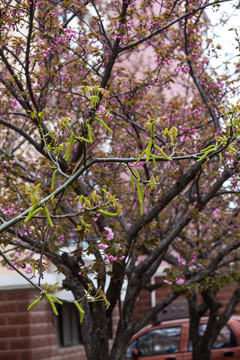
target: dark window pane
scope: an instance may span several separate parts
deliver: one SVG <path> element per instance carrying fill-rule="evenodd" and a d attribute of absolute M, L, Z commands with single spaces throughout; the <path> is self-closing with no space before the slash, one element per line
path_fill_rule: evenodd
<path fill-rule="evenodd" d="M 58 308 L 59 315 L 58 318 L 58 330 L 59 344 L 64 347 L 77 345 L 82 343 L 81 339 L 79 315 L 76 308 L 74 304 L 68 303 L 64 303 L 63 305 L 59 305 Z"/>
<path fill-rule="evenodd" d="M 181 327 L 179 326 L 177 327 L 169 327 L 150 331 L 137 339 L 137 347 L 136 345 L 138 351 L 139 357 L 144 356 L 150 356 L 155 355 L 166 354 L 177 353 L 179 349 L 179 344 L 181 332 Z"/>
<path fill-rule="evenodd" d="M 132 353 L 135 348 L 136 350 L 136 346 L 137 342 L 136 340 L 132 342 L 128 348 L 126 355 L 127 360 L 128 359 L 131 359 L 132 357 Z"/>
<path fill-rule="evenodd" d="M 237 345 L 237 343 L 235 335 L 231 329 L 226 325 L 221 329 L 221 330 L 212 348 L 215 349 L 225 348 L 232 347 L 236 347 Z M 199 334 L 202 336 L 206 329 L 207 325 L 208 324 L 200 324 L 199 329 Z M 190 340 L 189 343 L 189 351 L 192 351 L 192 344 Z"/>
<path fill-rule="evenodd" d="M 213 348 L 214 349 L 224 348 L 233 347 L 237 346 L 236 338 L 234 334 L 231 329 L 227 326 L 224 326 L 221 331 L 217 338 L 216 342 L 214 343 Z"/>

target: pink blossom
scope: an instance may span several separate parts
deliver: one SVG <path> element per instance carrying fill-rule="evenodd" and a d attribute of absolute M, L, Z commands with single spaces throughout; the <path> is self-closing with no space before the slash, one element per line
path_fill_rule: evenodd
<path fill-rule="evenodd" d="M 111 261 L 116 261 L 117 260 L 117 256 L 114 256 L 105 254 L 105 258 Z"/>
<path fill-rule="evenodd" d="M 27 274 L 31 274 L 33 272 L 32 267 L 28 266 L 25 268 L 25 273 Z"/>
<path fill-rule="evenodd" d="M 100 249 L 104 250 L 108 248 L 109 246 L 105 244 L 101 243 L 98 245 L 99 249 Z"/>
<path fill-rule="evenodd" d="M 193 252 L 192 257 L 192 258 L 189 263 L 189 266 L 191 264 L 196 260 L 197 256 L 195 252 Z"/>
<path fill-rule="evenodd" d="M 185 280 L 181 278 L 179 279 L 175 279 L 177 284 L 178 285 L 182 285 L 185 281 Z"/>
<path fill-rule="evenodd" d="M 221 210 L 217 208 L 217 210 L 216 208 L 213 212 L 213 216 L 217 219 L 218 219 L 221 213 Z"/>
<path fill-rule="evenodd" d="M 111 228 L 107 227 L 104 227 L 104 228 L 108 234 L 107 233 L 106 240 L 108 240 L 109 241 L 113 239 L 114 238 L 114 234 Z"/>
<path fill-rule="evenodd" d="M 168 280 L 164 280 L 164 283 L 171 285 L 172 285 L 172 282 Z"/>
<path fill-rule="evenodd" d="M 177 259 L 180 264 L 185 265 L 186 263 L 187 262 L 178 255 Z"/>

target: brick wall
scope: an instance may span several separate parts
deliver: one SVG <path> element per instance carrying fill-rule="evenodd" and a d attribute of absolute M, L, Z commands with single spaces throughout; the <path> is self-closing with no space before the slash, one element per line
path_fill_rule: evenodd
<path fill-rule="evenodd" d="M 216 299 L 222 303 L 222 308 L 220 309 L 225 309 L 225 308 L 229 301 L 236 288 L 236 286 L 235 284 L 231 284 L 233 285 L 226 286 L 220 291 L 218 293 Z M 240 315 L 240 302 L 239 302 L 236 307 L 234 313 L 234 314 L 239 315 Z"/>
<path fill-rule="evenodd" d="M 0 290 L 0 360 L 86 360 L 83 346 L 79 345 L 70 347 L 61 347 L 58 342 L 57 327 L 57 318 L 50 307 L 49 303 L 45 300 L 42 301 L 30 311 L 26 311 L 28 307 L 39 294 L 34 289 L 19 289 L 15 290 Z M 151 295 L 147 290 L 143 290 L 138 299 L 135 311 L 135 321 L 151 307 Z M 225 288 L 218 293 L 218 300 L 222 302 L 224 308 L 235 288 L 233 285 Z M 156 301 L 158 302 L 168 294 L 170 290 L 166 287 L 156 291 Z M 112 317 L 112 322 L 113 336 L 115 332 L 118 320 L 118 309 L 116 308 Z M 240 314 L 240 302 L 235 311 L 236 314 Z M 178 300 L 184 300 L 181 296 Z"/>
<path fill-rule="evenodd" d="M 151 293 L 147 290 L 143 289 L 140 293 L 136 303 L 135 311 L 134 312 L 134 321 L 136 321 L 147 311 L 151 308 Z"/>
<path fill-rule="evenodd" d="M 134 319 L 135 321 L 139 319 L 145 312 L 151 308 L 151 295 L 149 291 L 145 290 L 143 290 L 140 294 L 140 295 L 137 302 L 134 314 Z M 228 303 L 229 300 L 233 293 L 236 288 L 236 284 L 233 284 L 229 286 L 225 286 L 222 290 L 217 293 L 217 300 L 222 303 L 221 311 L 223 311 Z M 156 303 L 160 301 L 168 295 L 171 291 L 171 289 L 164 286 L 156 290 Z M 179 302 L 181 305 L 186 300 L 184 296 L 180 296 L 176 301 L 175 299 L 175 303 Z M 235 309 L 234 314 L 239 315 L 240 315 L 240 302 L 239 302 Z M 163 280 L 159 277 L 156 277 L 155 281 L 157 282 L 161 282 Z M 152 322 L 153 322 L 157 320 L 156 318 L 151 321 Z M 166 317 L 167 319 L 167 314 Z"/>
<path fill-rule="evenodd" d="M 35 300 L 35 295 L 39 295 L 35 290 L 29 289 L 20 289 L 16 290 L 0 290 L 0 359 L 3 360 L 86 360 L 84 353 L 83 345 L 61 348 L 58 343 L 57 328 L 57 319 L 49 305 L 48 301 L 43 300 L 29 311 L 27 311 L 28 306 Z"/>

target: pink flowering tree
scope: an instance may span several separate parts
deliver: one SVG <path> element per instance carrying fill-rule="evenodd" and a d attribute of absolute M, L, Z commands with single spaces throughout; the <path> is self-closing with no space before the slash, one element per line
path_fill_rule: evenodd
<path fill-rule="evenodd" d="M 164 271 L 167 276 L 163 283 L 158 283 L 148 286 L 148 290 L 153 290 L 166 284 L 173 288 L 177 289 L 180 285 L 184 289 L 189 305 L 190 327 L 190 338 L 193 345 L 193 359 L 197 359 L 210 358 L 210 352 L 222 327 L 227 323 L 240 299 L 239 276 L 239 236 L 238 232 L 239 222 L 239 207 L 236 201 L 235 192 L 228 188 L 218 192 L 215 197 L 215 201 L 208 205 L 200 216 L 194 218 L 190 226 L 184 229 L 168 250 L 165 259 L 172 266 Z M 218 297 L 219 291 L 225 286 L 233 284 L 235 283 L 234 289 L 228 288 L 229 295 L 227 305 L 223 306 Z M 189 280 L 201 269 L 206 269 L 205 278 L 197 283 L 194 287 L 188 285 Z M 206 331 L 200 335 L 198 331 L 201 317 L 206 314 L 209 316 Z M 217 270 L 213 276 L 210 270 L 215 264 L 215 260 L 221 258 Z M 225 205 L 222 201 L 222 196 L 227 196 L 231 204 L 231 209 L 225 207 Z"/>
<path fill-rule="evenodd" d="M 222 284 L 216 276 L 222 264 L 240 245 L 239 240 L 230 237 L 220 253 L 213 251 L 207 261 L 198 266 L 199 255 L 206 247 L 196 233 L 182 249 L 178 240 L 190 234 L 195 225 L 199 225 L 210 248 L 213 241 L 221 248 L 222 240 L 211 237 L 210 230 L 214 228 L 214 216 L 220 214 L 226 222 L 225 210 L 231 222 L 239 197 L 239 107 L 227 104 L 229 94 L 236 95 L 239 62 L 232 60 L 233 73 L 222 73 L 213 68 L 210 59 L 221 52 L 221 46 L 215 45 L 208 35 L 211 25 L 205 14 L 206 8 L 213 7 L 217 13 L 220 3 L 232 1 L 223 0 L 210 2 L 206 0 L 183 1 L 179 0 L 144 1 L 118 0 L 110 1 L 80 0 L 46 1 L 28 2 L 2 1 L 0 9 L 0 86 L 1 90 L 0 139 L 1 172 L 0 235 L 2 264 L 21 274 L 39 290 L 39 296 L 34 305 L 46 296 L 56 313 L 54 301 L 61 302 L 42 283 L 47 261 L 53 263 L 66 279 L 59 286 L 72 291 L 81 315 L 83 340 L 88 360 L 120 360 L 124 358 L 131 337 L 181 294 L 198 291 L 200 285 L 210 289 L 209 276 Z M 134 309 L 141 290 L 146 287 L 164 259 L 175 249 L 179 255 L 176 275 L 170 271 L 165 281 L 172 286 L 172 293 L 134 322 Z M 110 350 L 108 329 L 112 313 L 116 306 L 119 310 L 119 324 Z M 94 259 L 91 266 L 86 266 L 86 259 L 90 254 Z M 25 274 L 31 274 L 39 280 L 37 285 Z M 126 291 L 120 296 L 124 281 L 128 281 Z M 90 307 L 86 294 L 98 301 L 93 302 Z M 209 226 L 202 222 L 202 218 L 209 218 Z M 238 45 L 239 37 L 236 29 L 234 34 Z M 195 269 L 186 273 L 186 267 Z"/>

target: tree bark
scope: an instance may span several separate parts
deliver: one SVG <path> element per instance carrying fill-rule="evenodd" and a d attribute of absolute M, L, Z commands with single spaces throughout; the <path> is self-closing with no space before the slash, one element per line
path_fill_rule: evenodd
<path fill-rule="evenodd" d="M 200 345 L 193 350 L 192 355 L 192 360 L 210 360 L 211 356 L 211 348 L 210 350 L 207 346 L 206 348 Z"/>
<path fill-rule="evenodd" d="M 108 341 L 109 337 L 108 324 L 108 320 L 106 316 L 106 312 L 105 305 L 103 301 L 98 301 L 90 303 L 86 300 L 82 301 L 82 306 L 85 313 L 83 317 L 83 321 L 81 325 L 81 331 L 86 354 L 88 360 L 109 360 L 109 346 Z M 85 292 L 81 284 L 75 279 L 68 278 L 63 281 L 63 286 L 71 290 L 74 295 L 75 299 L 79 299 L 84 297 Z"/>

